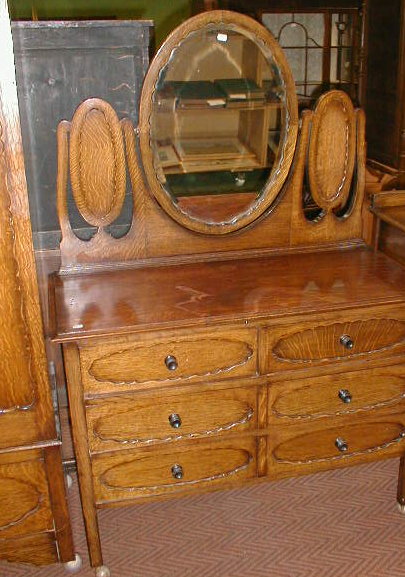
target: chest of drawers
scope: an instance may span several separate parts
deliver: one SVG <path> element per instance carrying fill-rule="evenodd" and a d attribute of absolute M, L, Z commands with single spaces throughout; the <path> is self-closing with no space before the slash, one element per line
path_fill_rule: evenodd
<path fill-rule="evenodd" d="M 55 339 L 63 346 L 73 429 L 90 550 L 95 564 L 102 565 L 96 514 L 97 508 L 235 486 L 265 479 L 277 479 L 403 455 L 405 440 L 405 292 L 405 272 L 383 256 L 362 248 L 340 252 L 260 258 L 232 263 L 232 276 L 222 277 L 229 263 L 213 262 L 164 268 L 105 272 L 56 278 L 53 287 L 56 327 Z M 193 269 L 201 267 L 201 273 L 190 286 L 195 293 L 209 295 L 184 304 L 184 286 Z M 336 263 L 335 272 L 325 284 L 325 266 L 332 257 Z M 147 286 L 159 276 L 162 295 L 156 296 Z M 178 282 L 173 286 L 169 281 L 174 272 Z M 96 316 L 94 310 L 96 293 L 99 309 Z M 301 264 L 300 273 L 295 265 L 298 258 Z M 360 262 L 363 273 L 356 276 Z"/>

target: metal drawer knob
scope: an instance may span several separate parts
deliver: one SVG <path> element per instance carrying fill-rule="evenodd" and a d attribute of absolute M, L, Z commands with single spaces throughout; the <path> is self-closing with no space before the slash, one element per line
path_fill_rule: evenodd
<path fill-rule="evenodd" d="M 181 427 L 182 422 L 181 418 L 179 414 L 173 413 L 168 418 L 170 424 L 173 428 L 177 429 Z"/>
<path fill-rule="evenodd" d="M 177 369 L 178 368 L 178 364 L 177 360 L 174 356 L 170 355 L 168 355 L 165 359 L 165 364 L 168 370 L 173 371 Z"/>
<path fill-rule="evenodd" d="M 345 348 L 349 350 L 353 349 L 354 345 L 354 343 L 350 336 L 348 335 L 342 335 L 340 338 L 340 342 Z"/>
<path fill-rule="evenodd" d="M 340 389 L 338 393 L 338 397 L 340 398 L 342 402 L 347 404 L 351 402 L 352 400 L 352 395 L 349 390 L 345 389 Z"/>
<path fill-rule="evenodd" d="M 176 464 L 171 467 L 172 476 L 176 479 L 182 479 L 183 477 L 183 469 L 181 465 L 177 464 Z"/>
<path fill-rule="evenodd" d="M 337 449 L 341 452 L 345 452 L 348 450 L 348 446 L 347 442 L 343 439 L 339 437 L 335 440 L 335 445 Z"/>

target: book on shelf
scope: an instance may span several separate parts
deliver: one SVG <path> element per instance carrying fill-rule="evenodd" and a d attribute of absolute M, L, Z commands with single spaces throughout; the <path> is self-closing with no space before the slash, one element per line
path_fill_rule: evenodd
<path fill-rule="evenodd" d="M 216 107 L 224 107 L 226 104 L 226 99 L 222 90 L 212 82 L 208 80 L 196 80 L 192 81 L 166 81 L 161 89 L 168 94 L 172 94 L 176 101 L 176 105 L 182 108 L 207 106 Z"/>
<path fill-rule="evenodd" d="M 264 104 L 265 100 L 265 90 L 257 84 L 254 80 L 247 78 L 227 78 L 223 79 L 216 79 L 214 82 L 225 95 L 227 99 L 227 103 L 250 101 L 259 101 Z"/>

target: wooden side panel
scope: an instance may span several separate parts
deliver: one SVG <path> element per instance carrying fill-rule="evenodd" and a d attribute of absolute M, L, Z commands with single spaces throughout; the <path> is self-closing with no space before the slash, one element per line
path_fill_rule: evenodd
<path fill-rule="evenodd" d="M 16 438 L 10 441 L 17 444 L 54 437 L 53 411 L 49 391 L 46 368 L 46 361 L 31 236 L 30 222 L 15 82 L 12 45 L 6 6 L 2 3 L 0 16 L 3 42 L 3 62 L 0 73 L 0 265 L 1 278 L 0 301 L 0 338 L 2 353 L 0 363 L 2 378 L 0 384 L 0 428 L 4 415 L 13 414 L 8 420 L 18 422 L 23 410 L 31 411 L 36 414 L 33 429 L 24 428 L 24 418 L 15 428 Z"/>
<path fill-rule="evenodd" d="M 2 352 L 0 364 L 0 448 L 11 448 L 43 441 L 43 451 L 0 451 L 0 500 L 2 504 L 0 516 L 0 559 L 47 563 L 73 556 L 68 514 L 51 501 L 49 492 L 64 494 L 63 477 L 59 452 L 55 453 L 57 460 L 52 464 L 50 460 L 45 464 L 45 452 L 58 444 L 49 382 L 33 250 L 16 87 L 12 40 L 6 1 L 0 0 L 0 35 L 2 39 L 2 65 L 0 69 L 0 282 L 0 343 Z M 60 530 L 65 534 L 58 556 L 57 532 Z M 24 537 L 25 542 L 19 547 L 19 537 Z M 30 534 L 37 536 L 27 543 Z"/>

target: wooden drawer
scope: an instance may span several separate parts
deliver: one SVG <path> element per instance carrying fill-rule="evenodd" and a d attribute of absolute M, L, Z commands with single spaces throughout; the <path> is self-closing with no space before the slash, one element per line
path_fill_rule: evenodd
<path fill-rule="evenodd" d="M 386 406 L 393 406 L 405 397 L 405 365 L 400 364 L 380 368 L 361 371 L 355 371 L 304 379 L 291 380 L 274 384 L 269 387 L 269 424 L 284 422 L 294 422 L 322 418 L 320 417 L 366 412 Z"/>
<path fill-rule="evenodd" d="M 405 450 L 405 399 L 393 407 L 387 407 L 367 413 L 342 416 L 331 419 L 326 418 L 310 423 L 274 427 L 271 431 L 268 442 L 269 460 L 268 469 L 269 475 L 276 478 L 281 477 L 315 472 L 319 470 L 360 463 L 403 454 Z"/>
<path fill-rule="evenodd" d="M 25 451 L 20 453 L 8 453 L 0 456 L 0 497 L 1 501 L 0 514 L 0 538 L 12 538 L 30 534 L 54 530 L 53 520 L 48 490 L 48 484 L 43 461 L 39 459 L 42 454 L 38 451 Z"/>
<path fill-rule="evenodd" d="M 400 311 L 399 315 L 391 311 L 385 314 L 380 311 L 374 315 L 366 311 L 348 311 L 343 318 L 318 321 L 299 320 L 294 323 L 270 326 L 263 330 L 263 369 L 266 374 L 275 371 L 295 370 L 319 366 L 323 364 L 367 359 L 374 360 L 405 353 L 405 311 Z"/>
<path fill-rule="evenodd" d="M 80 345 L 80 355 L 83 383 L 86 392 L 110 392 L 116 390 L 127 390 L 135 387 L 139 388 L 151 382 L 172 382 L 220 379 L 232 377 L 243 377 L 253 375 L 257 373 L 256 350 L 256 329 L 223 329 L 209 332 L 198 330 L 191 332 L 177 332 L 132 336 L 126 338 L 106 340 L 95 345 Z"/>
<path fill-rule="evenodd" d="M 95 495 L 98 503 L 136 498 L 196 490 L 200 488 L 218 487 L 239 482 L 256 476 L 256 437 L 246 437 L 242 439 L 224 442 L 201 443 L 197 441 L 182 448 L 161 450 L 143 449 L 93 456 L 93 470 Z"/>
<path fill-rule="evenodd" d="M 238 389 L 212 390 L 201 392 L 182 392 L 170 395 L 155 394 L 151 395 L 123 394 L 105 399 L 90 399 L 87 404 L 87 412 L 88 434 L 91 451 L 112 450 L 130 445 L 138 445 L 222 434 L 229 431 L 241 432 L 255 429 L 257 422 L 257 395 L 256 386 Z"/>

